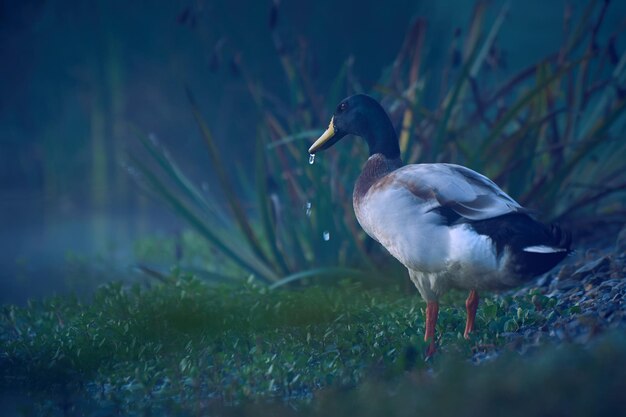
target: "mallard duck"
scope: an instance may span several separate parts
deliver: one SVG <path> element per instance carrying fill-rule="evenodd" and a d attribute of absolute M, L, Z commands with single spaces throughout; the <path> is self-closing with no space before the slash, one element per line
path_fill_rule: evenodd
<path fill-rule="evenodd" d="M 382 245 L 407 268 L 410 278 L 427 304 L 426 317 L 425 341 L 430 341 L 427 352 L 428 357 L 435 352 L 435 327 L 439 308 L 438 299 L 450 289 L 470 290 L 466 305 L 467 317 L 464 336 L 468 340 L 473 329 L 480 291 L 512 288 L 548 271 L 565 258 L 570 251 L 570 234 L 563 231 L 557 226 L 547 226 L 535 220 L 531 213 L 503 191 L 490 179 L 466 167 L 447 163 L 432 163 L 403 165 L 396 133 L 391 121 L 382 106 L 370 96 L 359 94 L 348 97 L 338 104 L 327 130 L 313 144 L 308 151 L 312 155 L 333 145 L 348 134 L 363 137 L 369 147 L 369 156 L 354 186 L 353 205 L 357 220 L 366 233 Z"/>

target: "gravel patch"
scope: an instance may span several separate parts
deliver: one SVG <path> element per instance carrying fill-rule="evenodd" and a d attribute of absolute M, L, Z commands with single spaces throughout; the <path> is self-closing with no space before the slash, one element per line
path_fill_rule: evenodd
<path fill-rule="evenodd" d="M 626 225 L 618 234 L 614 244 L 595 245 L 587 243 L 587 249 L 578 250 L 569 257 L 565 264 L 542 277 L 533 286 L 512 291 L 508 294 L 518 296 L 528 294 L 529 290 L 557 300 L 553 308 L 560 311 L 568 310 L 570 314 L 557 316 L 544 325 L 537 327 L 522 327 L 516 332 L 503 334 L 507 341 L 507 348 L 523 352 L 546 342 L 586 343 L 596 336 L 609 330 L 626 329 L 626 306 L 624 301 L 626 297 Z M 472 359 L 480 362 L 484 353 Z"/>

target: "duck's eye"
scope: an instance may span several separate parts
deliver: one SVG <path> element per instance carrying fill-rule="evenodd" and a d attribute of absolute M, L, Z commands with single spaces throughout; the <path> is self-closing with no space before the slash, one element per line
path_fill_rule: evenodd
<path fill-rule="evenodd" d="M 346 102 L 342 102 L 344 103 L 340 103 L 337 109 L 338 112 L 342 112 L 346 110 L 348 106 Z"/>

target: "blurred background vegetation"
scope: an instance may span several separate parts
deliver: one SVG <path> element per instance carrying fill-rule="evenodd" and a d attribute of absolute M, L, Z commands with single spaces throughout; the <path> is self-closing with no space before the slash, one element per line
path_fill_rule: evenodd
<path fill-rule="evenodd" d="M 603 1 L 529 2 L 400 1 L 382 9 L 377 2 L 343 3 L 184 1 L 153 3 L 112 1 L 58 2 L 40 0 L 0 4 L 0 45 L 7 64 L 0 68 L 3 95 L 0 104 L 0 287 L 3 301 L 16 301 L 67 287 L 87 290 L 105 280 L 128 276 L 129 267 L 160 278 L 173 263 L 212 280 L 246 279 L 250 275 L 273 286 L 318 276 L 403 276 L 395 264 L 358 228 L 351 210 L 351 186 L 367 153 L 363 145 L 350 139 L 308 164 L 307 146 L 324 129 L 338 100 L 352 93 L 365 92 L 380 98 L 396 125 L 405 162 L 458 162 L 489 175 L 517 200 L 540 212 L 545 220 L 558 220 L 583 233 L 601 222 L 621 222 L 625 215 L 626 161 L 623 112 L 626 59 L 624 52 L 624 3 Z"/>

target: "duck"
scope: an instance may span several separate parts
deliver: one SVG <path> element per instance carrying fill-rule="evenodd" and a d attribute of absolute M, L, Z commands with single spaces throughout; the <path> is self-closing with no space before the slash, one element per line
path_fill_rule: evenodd
<path fill-rule="evenodd" d="M 470 291 L 465 303 L 467 316 L 463 337 L 469 339 L 474 327 L 480 292 L 506 290 L 522 285 L 552 269 L 571 252 L 571 234 L 556 225 L 547 225 L 537 220 L 533 211 L 523 207 L 487 177 L 467 167 L 449 163 L 403 164 L 396 131 L 387 113 L 377 100 L 366 94 L 356 94 L 343 99 L 337 106 L 326 130 L 308 149 L 310 155 L 326 150 L 348 135 L 364 138 L 369 150 L 369 155 L 353 188 L 353 208 L 360 227 L 408 269 L 409 277 L 426 303 L 425 337 L 427 358 L 436 353 L 435 330 L 441 296 L 451 289 Z"/>

